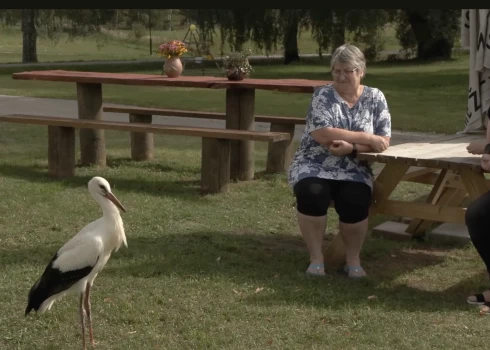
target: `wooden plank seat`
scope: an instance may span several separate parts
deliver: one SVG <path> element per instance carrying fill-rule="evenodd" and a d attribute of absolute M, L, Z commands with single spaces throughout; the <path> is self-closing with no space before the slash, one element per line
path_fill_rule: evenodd
<path fill-rule="evenodd" d="M 288 142 L 290 138 L 289 133 L 208 128 L 153 125 L 138 123 L 64 118 L 16 114 L 0 116 L 0 122 L 42 125 L 48 126 L 48 175 L 58 178 L 65 178 L 75 175 L 75 129 L 97 129 L 146 133 L 154 133 L 198 137 L 202 137 L 201 184 L 201 190 L 202 194 L 228 191 L 230 176 L 230 153 L 232 140 L 247 140 L 273 143 Z"/>
<path fill-rule="evenodd" d="M 301 118 L 278 116 L 255 115 L 254 120 L 258 122 L 270 123 L 270 132 L 276 132 L 287 133 L 291 136 L 288 142 L 274 143 L 269 143 L 268 153 L 267 158 L 266 173 L 280 173 L 286 170 L 290 163 L 294 152 L 293 145 L 294 134 L 296 125 L 305 125 L 305 118 Z M 207 112 L 188 110 L 181 110 L 154 108 L 124 105 L 103 105 L 103 112 L 122 113 L 128 113 L 130 122 L 143 123 L 152 123 L 152 115 L 165 116 L 195 118 L 217 120 L 226 120 L 226 113 L 216 112 Z M 132 159 L 136 160 L 146 160 L 152 157 L 153 142 L 152 135 L 132 134 L 131 139 Z"/>
<path fill-rule="evenodd" d="M 433 184 L 437 176 L 440 172 L 440 169 L 423 167 L 415 166 L 411 166 L 407 171 L 403 177 L 401 181 L 406 181 L 420 183 L 429 184 Z M 386 164 L 381 164 L 381 166 L 376 167 L 373 171 L 375 178 L 380 174 L 385 165 Z"/>

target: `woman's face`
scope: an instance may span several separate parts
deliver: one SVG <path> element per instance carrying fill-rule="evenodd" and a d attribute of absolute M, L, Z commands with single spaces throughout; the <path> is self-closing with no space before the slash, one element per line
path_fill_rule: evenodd
<path fill-rule="evenodd" d="M 332 73 L 334 80 L 334 85 L 342 90 L 354 90 L 358 88 L 360 84 L 361 79 L 363 72 L 358 68 L 346 63 L 338 63 L 333 66 Z"/>

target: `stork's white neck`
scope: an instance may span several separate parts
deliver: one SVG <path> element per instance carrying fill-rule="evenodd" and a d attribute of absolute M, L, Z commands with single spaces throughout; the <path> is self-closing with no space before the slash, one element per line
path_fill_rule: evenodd
<path fill-rule="evenodd" d="M 111 201 L 104 197 L 101 197 L 101 199 L 99 202 L 100 205 L 103 213 L 103 216 L 108 218 L 113 217 L 120 217 L 119 209 L 114 205 Z"/>
<path fill-rule="evenodd" d="M 105 197 L 99 196 L 100 197 L 98 201 L 102 209 L 103 215 L 103 219 L 108 226 L 110 234 L 104 238 L 107 239 L 106 245 L 109 250 L 115 249 L 117 251 L 123 243 L 127 247 L 127 243 L 123 224 L 118 207 Z"/>

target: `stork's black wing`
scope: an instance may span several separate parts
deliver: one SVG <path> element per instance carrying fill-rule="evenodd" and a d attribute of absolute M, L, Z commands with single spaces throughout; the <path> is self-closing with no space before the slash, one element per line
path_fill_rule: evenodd
<path fill-rule="evenodd" d="M 93 264 L 77 269 L 62 272 L 60 269 L 53 267 L 54 262 L 58 257 L 58 253 L 56 253 L 49 263 L 41 276 L 31 288 L 28 295 L 28 304 L 25 311 L 25 315 L 28 315 L 33 308 L 37 312 L 43 302 L 50 297 L 63 291 L 69 288 L 81 279 L 87 276 L 91 272 L 97 261 Z"/>

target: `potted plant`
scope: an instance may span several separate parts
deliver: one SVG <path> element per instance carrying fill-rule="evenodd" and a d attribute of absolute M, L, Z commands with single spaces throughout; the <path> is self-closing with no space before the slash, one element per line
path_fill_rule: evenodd
<path fill-rule="evenodd" d="M 182 74 L 183 66 L 181 61 L 180 56 L 187 52 L 187 49 L 182 41 L 178 40 L 172 40 L 159 46 L 158 54 L 166 59 L 163 68 L 163 70 L 167 76 L 171 78 L 178 77 Z"/>
<path fill-rule="evenodd" d="M 250 74 L 253 70 L 252 66 L 249 63 L 248 58 L 253 52 L 249 49 L 243 51 L 233 52 L 223 58 L 223 69 L 225 70 L 227 78 L 230 80 L 242 80 L 245 78 L 250 76 Z"/>

